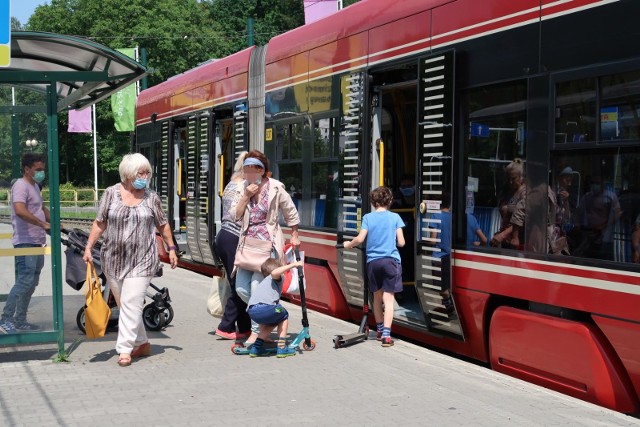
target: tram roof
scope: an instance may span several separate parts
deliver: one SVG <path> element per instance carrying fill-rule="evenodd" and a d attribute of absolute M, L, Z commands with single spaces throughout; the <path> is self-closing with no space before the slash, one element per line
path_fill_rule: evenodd
<path fill-rule="evenodd" d="M 149 71 L 136 61 L 117 51 L 87 39 L 73 36 L 42 32 L 11 31 L 11 62 L 9 67 L 0 69 L 0 83 L 26 87 L 34 90 L 45 91 L 48 84 L 55 84 L 58 98 L 58 111 L 69 109 L 81 109 L 96 103 L 110 96 L 122 88 L 143 78 Z"/>

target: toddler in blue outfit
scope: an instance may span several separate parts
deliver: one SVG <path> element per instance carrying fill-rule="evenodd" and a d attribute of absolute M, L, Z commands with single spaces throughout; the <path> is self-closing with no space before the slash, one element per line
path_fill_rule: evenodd
<path fill-rule="evenodd" d="M 247 311 L 251 319 L 259 325 L 258 337 L 248 350 L 251 357 L 263 356 L 267 353 L 264 347 L 264 341 L 269 335 L 275 326 L 277 326 L 278 340 L 277 357 L 282 358 L 295 355 L 295 349 L 287 347 L 286 341 L 288 326 L 288 312 L 279 302 L 283 284 L 282 275 L 290 269 L 303 266 L 303 260 L 282 266 L 278 259 L 268 259 L 261 265 L 261 273 L 265 277 L 252 292 L 248 304 Z"/>

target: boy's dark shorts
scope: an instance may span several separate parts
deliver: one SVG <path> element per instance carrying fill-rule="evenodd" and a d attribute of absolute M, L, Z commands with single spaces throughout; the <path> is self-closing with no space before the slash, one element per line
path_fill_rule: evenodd
<path fill-rule="evenodd" d="M 288 319 L 288 313 L 286 309 L 279 304 L 276 305 L 259 303 L 249 307 L 248 312 L 251 319 L 252 320 L 260 325 L 275 326 L 282 322 L 283 320 Z"/>
<path fill-rule="evenodd" d="M 394 293 L 402 292 L 403 288 L 402 281 L 402 265 L 394 258 L 387 257 L 374 260 L 367 264 L 367 275 L 370 291 L 375 292 L 381 289 L 385 292 Z"/>

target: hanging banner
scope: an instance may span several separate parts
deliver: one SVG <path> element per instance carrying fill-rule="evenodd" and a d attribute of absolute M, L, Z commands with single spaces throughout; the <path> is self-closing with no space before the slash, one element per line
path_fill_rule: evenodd
<path fill-rule="evenodd" d="M 311 23 L 334 13 L 338 10 L 338 0 L 309 0 L 311 1 L 304 0 L 305 21 L 305 25 Z"/>
<path fill-rule="evenodd" d="M 91 108 L 86 108 L 83 110 L 69 110 L 69 114 L 68 133 L 92 133 L 92 120 L 91 115 L 92 111 Z"/>
<path fill-rule="evenodd" d="M 111 96 L 111 103 L 116 131 L 133 131 L 135 128 L 135 113 L 136 91 L 136 84 L 132 84 L 117 92 Z M 130 48 L 128 49 L 117 49 L 117 50 L 135 60 L 135 48 Z"/>
<path fill-rule="evenodd" d="M 0 2 L 0 67 L 10 67 L 11 51 L 11 26 L 10 5 L 9 1 L 4 0 Z"/>

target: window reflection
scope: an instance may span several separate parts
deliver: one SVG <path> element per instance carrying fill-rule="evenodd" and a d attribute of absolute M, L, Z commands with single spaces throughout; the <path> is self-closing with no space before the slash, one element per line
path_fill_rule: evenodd
<path fill-rule="evenodd" d="M 483 234 L 490 239 L 500 231 L 503 220 L 499 207 L 503 200 L 508 200 L 513 191 L 504 168 L 515 159 L 524 163 L 525 145 L 526 102 L 526 82 L 514 82 L 506 84 L 485 87 L 469 91 L 464 98 L 464 106 L 466 110 L 465 164 L 466 182 L 466 214 L 473 216 Z M 519 242 L 516 246 L 504 245 L 508 247 L 517 247 L 524 242 Z"/>

